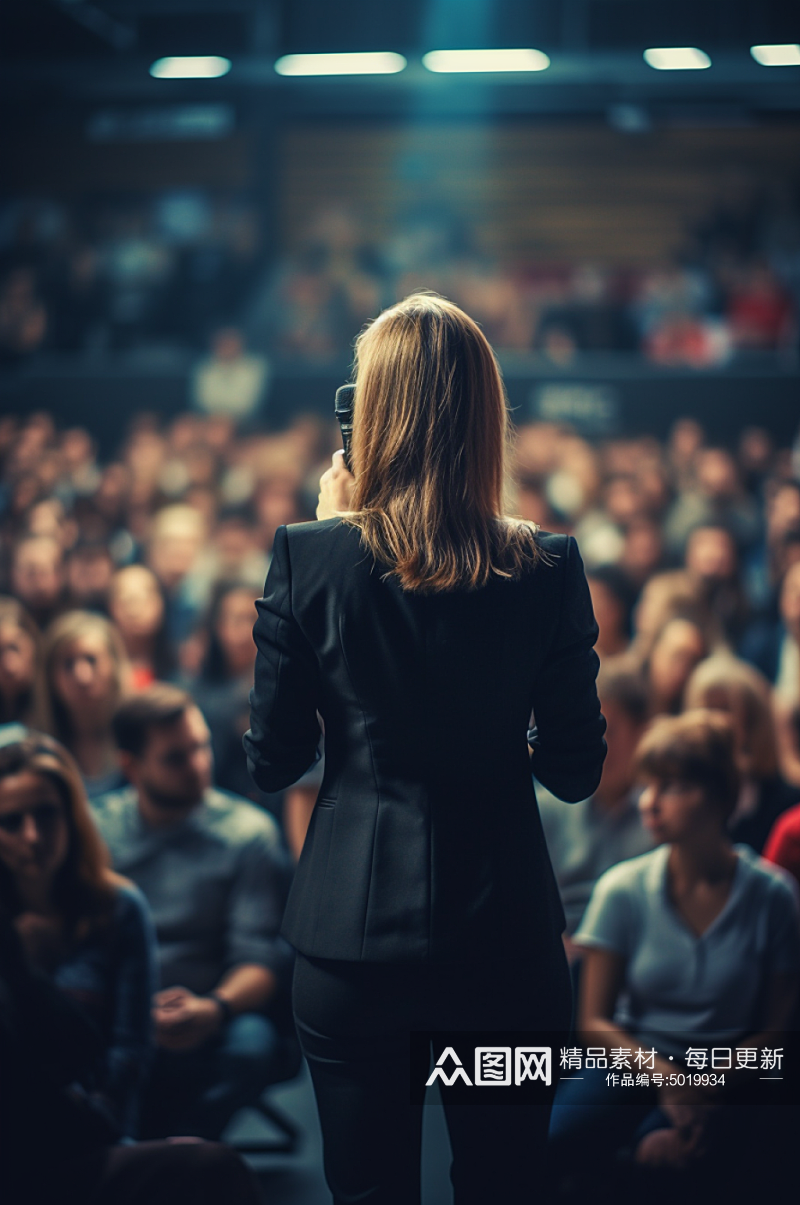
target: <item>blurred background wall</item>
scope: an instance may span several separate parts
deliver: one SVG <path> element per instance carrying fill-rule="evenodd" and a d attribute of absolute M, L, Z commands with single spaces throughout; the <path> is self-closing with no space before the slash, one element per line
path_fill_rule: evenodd
<path fill-rule="evenodd" d="M 352 340 L 364 321 L 412 288 L 433 288 L 461 303 L 480 320 L 499 352 L 516 416 L 568 420 L 590 432 L 667 431 L 677 397 L 720 438 L 745 421 L 756 389 L 760 417 L 782 439 L 791 436 L 798 379 L 800 67 L 790 58 L 798 24 L 788 4 L 678 0 L 666 10 L 638 0 L 410 1 L 391 11 L 357 0 L 335 7 L 307 0 L 11 0 L 0 15 L 0 157 L 0 405 L 10 410 L 43 408 L 93 426 L 106 449 L 146 392 L 152 408 L 174 415 L 191 401 L 195 371 L 221 328 L 235 328 L 241 350 L 268 365 L 264 420 L 278 429 L 304 410 L 323 414 L 349 367 Z M 430 50 L 537 48 L 544 70 L 438 72 L 425 67 Z M 283 75 L 286 55 L 323 52 L 402 54 L 391 73 Z M 218 74 L 162 77 L 156 65 L 166 57 L 214 55 Z M 642 55 L 658 47 L 691 48 L 703 58 L 674 70 L 657 70 Z M 775 67 L 758 47 L 788 47 Z"/>

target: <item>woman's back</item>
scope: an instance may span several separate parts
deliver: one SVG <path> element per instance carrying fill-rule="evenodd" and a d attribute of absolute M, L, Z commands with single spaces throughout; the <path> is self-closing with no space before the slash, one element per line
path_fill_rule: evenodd
<path fill-rule="evenodd" d="M 320 481 L 319 522 L 279 528 L 254 634 L 258 652 L 247 747 L 250 770 L 261 787 L 275 790 L 300 778 L 314 758 L 319 736 L 318 711 L 325 723 L 326 767 L 285 914 L 283 932 L 298 950 L 292 1000 L 298 1034 L 314 1083 L 324 1139 L 326 1178 L 335 1201 L 371 1200 L 376 1205 L 418 1205 L 422 1108 L 408 1105 L 408 1033 L 415 1030 L 552 1030 L 569 1025 L 569 976 L 560 935 L 564 918 L 534 798 L 527 742 L 531 711 L 535 712 L 533 769 L 557 796 L 580 800 L 597 786 L 605 750 L 595 683 L 597 629 L 578 551 L 570 537 L 538 537 L 530 525 L 506 516 L 509 418 L 498 362 L 478 325 L 450 301 L 417 293 L 382 314 L 356 338 L 351 424 L 342 423 L 345 446 Z M 457 1201 L 522 1200 L 529 1191 L 530 1168 L 543 1159 L 550 1092 L 521 1109 L 445 1111 L 453 1144 L 451 1178 Z M 447 1055 L 434 1038 L 434 1059 Z"/>
<path fill-rule="evenodd" d="M 482 589 L 429 593 L 405 590 L 364 552 L 357 528 L 336 519 L 278 529 L 274 565 L 254 633 L 260 650 L 248 751 L 258 785 L 272 791 L 298 778 L 313 759 L 318 737 L 317 709 L 325 722 L 326 772 L 287 910 L 284 932 L 305 954 L 354 959 L 422 958 L 461 951 L 462 941 L 474 946 L 507 940 L 518 950 L 521 934 L 540 930 L 543 909 L 564 926 L 534 800 L 527 732 L 532 709 L 537 721 L 534 762 L 537 777 L 563 798 L 584 799 L 596 786 L 603 754 L 603 724 L 594 686 L 596 629 L 577 547 L 565 536 L 540 536 L 544 556 L 518 580 L 495 577 Z"/>

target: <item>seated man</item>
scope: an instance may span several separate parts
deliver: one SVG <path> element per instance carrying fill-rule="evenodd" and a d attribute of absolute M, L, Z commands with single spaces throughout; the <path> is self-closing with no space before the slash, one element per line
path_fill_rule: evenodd
<path fill-rule="evenodd" d="M 143 1136 L 185 1134 L 216 1138 L 237 1109 L 252 1101 L 286 1059 L 291 1030 L 285 1028 L 291 949 L 278 934 L 288 883 L 288 865 L 274 821 L 252 804 L 211 787 L 212 759 L 208 726 L 189 695 L 175 687 L 158 682 L 124 702 L 113 719 L 122 766 L 131 785 L 95 801 L 96 818 L 117 870 L 135 882 L 148 900 L 156 927 L 161 987 L 152 1004 L 158 1054 L 142 1117 Z"/>
<path fill-rule="evenodd" d="M 571 939 L 580 922 L 596 882 L 603 873 L 617 863 L 652 849 L 653 839 L 642 824 L 637 804 L 638 793 L 634 788 L 633 753 L 647 723 L 647 697 L 645 684 L 624 655 L 608 659 L 602 664 L 597 684 L 602 709 L 607 721 L 606 739 L 607 751 L 600 784 L 592 797 L 578 804 L 563 804 L 537 783 L 536 795 L 551 860 L 561 894 L 566 920 L 565 946 L 571 963 L 574 957 Z"/>

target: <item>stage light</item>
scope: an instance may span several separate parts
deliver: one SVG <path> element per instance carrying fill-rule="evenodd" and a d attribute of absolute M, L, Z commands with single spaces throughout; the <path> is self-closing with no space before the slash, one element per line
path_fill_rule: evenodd
<path fill-rule="evenodd" d="M 768 44 L 751 46 L 750 51 L 753 58 L 761 65 L 770 67 L 777 66 L 800 66 L 800 43 L 793 44 Z"/>
<path fill-rule="evenodd" d="M 424 55 L 422 60 L 423 64 L 429 71 L 437 73 L 498 72 L 536 72 L 546 70 L 550 64 L 550 59 L 545 53 L 533 48 L 507 49 L 439 50 L 431 51 Z"/>
<path fill-rule="evenodd" d="M 694 47 L 664 47 L 660 48 L 649 48 L 644 51 L 643 56 L 648 65 L 657 70 L 691 70 L 704 69 L 711 66 L 711 58 L 703 51 Z"/>
<path fill-rule="evenodd" d="M 150 68 L 150 75 L 156 78 L 217 78 L 225 75 L 231 70 L 231 60 L 218 56 L 175 56 L 161 58 L 155 61 Z"/>
<path fill-rule="evenodd" d="M 289 54 L 278 59 L 275 64 L 275 71 L 279 74 L 285 76 L 365 75 L 398 73 L 406 67 L 407 61 L 402 55 L 391 52 L 354 52 L 349 53 Z"/>

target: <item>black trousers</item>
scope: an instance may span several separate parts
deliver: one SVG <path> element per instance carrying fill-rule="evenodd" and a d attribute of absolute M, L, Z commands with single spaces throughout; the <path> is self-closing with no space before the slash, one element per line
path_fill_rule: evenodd
<path fill-rule="evenodd" d="M 413 1031 L 569 1031 L 571 1008 L 570 977 L 559 934 L 552 937 L 536 959 L 448 964 L 362 964 L 297 956 L 293 999 L 298 1035 L 311 1072 L 323 1135 L 325 1176 L 337 1205 L 419 1205 L 423 1105 L 410 1098 L 409 1033 Z M 455 1205 L 530 1205 L 547 1197 L 546 1146 L 552 1094 L 544 1093 L 537 1105 L 444 1105 L 452 1152 L 451 1172 Z M 445 1046 L 444 1040 L 432 1043 L 434 1061 Z"/>

